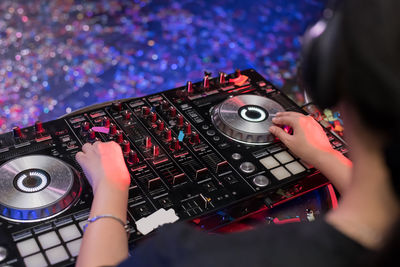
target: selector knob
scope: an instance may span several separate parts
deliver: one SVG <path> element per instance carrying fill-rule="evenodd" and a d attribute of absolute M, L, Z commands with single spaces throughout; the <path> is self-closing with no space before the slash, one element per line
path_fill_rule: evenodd
<path fill-rule="evenodd" d="M 150 108 L 147 106 L 143 106 L 142 109 L 142 115 L 145 116 L 146 116 L 150 114 Z"/>
<path fill-rule="evenodd" d="M 110 125 L 110 119 L 108 117 L 104 116 L 102 120 L 102 125 L 105 127 L 109 127 Z"/>
<path fill-rule="evenodd" d="M 113 102 L 112 105 L 112 109 L 115 111 L 120 112 L 122 109 L 122 103 L 119 101 L 115 101 L 117 102 Z"/>
<path fill-rule="evenodd" d="M 164 129 L 164 122 L 160 120 L 157 120 L 156 125 L 157 123 L 157 128 L 159 131 L 163 131 Z"/>
<path fill-rule="evenodd" d="M 176 112 L 177 114 L 176 108 L 171 106 L 169 109 L 169 115 L 171 118 L 175 118 L 176 116 Z"/>
<path fill-rule="evenodd" d="M 96 139 L 96 135 L 95 131 L 94 131 L 91 129 L 90 129 L 86 132 L 88 132 L 88 137 L 89 141 L 94 141 Z"/>
<path fill-rule="evenodd" d="M 159 156 L 159 146 L 158 145 L 154 145 L 152 148 L 152 153 L 154 158 L 155 156 L 155 158 Z"/>
<path fill-rule="evenodd" d="M 109 134 L 111 135 L 115 135 L 117 132 L 117 126 L 113 123 L 112 122 L 109 126 Z"/>
<path fill-rule="evenodd" d="M 123 135 L 122 131 L 117 131 L 115 140 L 118 144 L 122 144 L 123 140 Z"/>
<path fill-rule="evenodd" d="M 122 142 L 122 149 L 124 154 L 128 154 L 131 150 L 130 148 L 130 144 L 129 141 L 125 140 Z"/>
<path fill-rule="evenodd" d="M 131 150 L 128 155 L 128 163 L 133 164 L 135 164 L 139 162 L 138 156 L 136 151 Z"/>
<path fill-rule="evenodd" d="M 193 83 L 190 81 L 188 81 L 187 84 L 187 92 L 189 95 L 193 95 L 194 93 Z"/>
<path fill-rule="evenodd" d="M 171 141 L 172 139 L 172 132 L 170 128 L 166 128 L 164 133 L 164 137 L 167 142 Z"/>
<path fill-rule="evenodd" d="M 180 114 L 179 114 L 175 117 L 177 117 L 177 125 L 178 127 L 182 127 L 184 123 L 184 119 L 182 115 Z"/>
<path fill-rule="evenodd" d="M 197 132 L 193 132 L 191 138 L 191 143 L 194 144 L 199 144 L 200 142 L 200 137 L 198 133 Z"/>
<path fill-rule="evenodd" d="M 155 112 L 151 112 L 149 116 L 150 121 L 153 123 L 155 123 L 157 120 L 157 114 Z"/>
<path fill-rule="evenodd" d="M 122 112 L 122 114 L 125 120 L 129 120 L 130 119 L 132 114 L 127 110 L 126 110 Z"/>
<path fill-rule="evenodd" d="M 184 125 L 184 131 L 186 135 L 191 135 L 192 131 L 191 124 L 187 122 L 185 122 Z"/>
<path fill-rule="evenodd" d="M 88 132 L 90 130 L 90 126 L 89 122 L 86 121 L 82 123 L 81 128 L 83 132 Z"/>
<path fill-rule="evenodd" d="M 40 121 L 36 121 L 35 123 L 35 127 L 34 125 L 36 133 L 42 133 L 44 131 L 42 122 Z"/>
<path fill-rule="evenodd" d="M 152 147 L 151 137 L 150 136 L 146 136 L 145 141 L 145 146 L 148 150 L 149 149 Z"/>
<path fill-rule="evenodd" d="M 13 134 L 15 138 L 20 138 L 22 137 L 22 133 L 20 127 L 16 126 L 17 127 L 13 127 Z"/>

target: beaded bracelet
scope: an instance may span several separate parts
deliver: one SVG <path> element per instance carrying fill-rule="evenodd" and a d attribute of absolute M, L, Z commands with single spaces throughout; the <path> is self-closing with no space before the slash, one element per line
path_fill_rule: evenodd
<path fill-rule="evenodd" d="M 123 220 L 117 217 L 110 214 L 106 214 L 102 215 L 99 215 L 92 218 L 89 218 L 87 223 L 85 224 L 83 228 L 83 231 L 84 233 L 89 224 L 94 222 L 100 219 L 104 218 L 108 218 L 113 219 L 120 223 L 124 228 L 127 233 L 129 234 L 130 230 L 128 223 L 129 222 L 125 223 L 124 224 Z"/>

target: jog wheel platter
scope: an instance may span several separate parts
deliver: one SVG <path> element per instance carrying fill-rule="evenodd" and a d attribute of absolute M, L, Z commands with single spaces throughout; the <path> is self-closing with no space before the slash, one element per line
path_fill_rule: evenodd
<path fill-rule="evenodd" d="M 13 159 L 4 163 L 0 168 L 0 216 L 10 221 L 23 222 L 30 222 L 39 221 L 56 215 L 68 208 L 80 194 L 81 188 L 81 184 L 79 179 L 70 166 L 58 159 L 53 157 L 42 155 L 31 155 Z"/>
<path fill-rule="evenodd" d="M 285 111 L 281 105 L 274 101 L 268 98 L 255 95 L 240 95 L 228 99 L 214 107 L 212 114 L 212 121 L 216 128 L 223 134 L 233 140 L 247 144 L 260 145 L 268 144 L 274 140 L 274 136 L 268 132 L 269 127 L 273 125 L 272 120 L 273 117 L 276 113 Z"/>

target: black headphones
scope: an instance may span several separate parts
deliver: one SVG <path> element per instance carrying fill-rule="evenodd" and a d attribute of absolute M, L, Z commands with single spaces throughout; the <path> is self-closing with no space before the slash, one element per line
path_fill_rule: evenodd
<path fill-rule="evenodd" d="M 304 83 L 307 91 L 313 99 L 313 102 L 323 109 L 334 106 L 338 101 L 339 95 L 335 85 L 335 80 L 338 66 L 336 58 L 336 53 L 340 51 L 339 47 L 342 23 L 342 13 L 340 9 L 340 5 L 341 1 L 333 1 L 323 13 L 323 17 L 317 23 L 307 30 L 303 38 L 303 50 L 301 68 Z"/>

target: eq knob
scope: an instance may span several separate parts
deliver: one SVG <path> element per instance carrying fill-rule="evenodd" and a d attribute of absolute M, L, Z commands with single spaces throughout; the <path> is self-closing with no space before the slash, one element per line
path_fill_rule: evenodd
<path fill-rule="evenodd" d="M 178 127 L 182 127 L 184 123 L 184 119 L 182 115 L 180 114 L 179 114 L 176 116 L 177 120 L 176 124 Z"/>
<path fill-rule="evenodd" d="M 155 123 L 157 120 L 157 114 L 155 112 L 151 112 L 149 116 L 149 118 L 150 122 Z"/>
<path fill-rule="evenodd" d="M 143 106 L 142 109 L 142 115 L 144 116 L 148 116 L 150 113 L 150 108 L 147 106 Z"/>
<path fill-rule="evenodd" d="M 172 139 L 172 132 L 170 128 L 166 128 L 164 132 L 164 139 L 168 142 L 170 142 Z"/>
<path fill-rule="evenodd" d="M 159 147 L 158 145 L 154 145 L 152 148 L 152 154 L 154 158 L 158 157 L 159 155 Z"/>
<path fill-rule="evenodd" d="M 191 136 L 192 131 L 191 124 L 187 122 L 185 122 L 184 125 L 184 131 L 185 135 L 189 136 L 190 134 Z"/>
<path fill-rule="evenodd" d="M 145 148 L 150 149 L 152 146 L 151 137 L 150 136 L 146 136 L 145 141 Z"/>
<path fill-rule="evenodd" d="M 222 72 L 220 72 L 219 75 L 219 83 L 221 86 L 225 84 L 226 82 L 226 73 Z"/>
<path fill-rule="evenodd" d="M 161 104 L 161 108 L 163 111 L 167 111 L 169 109 L 169 105 L 168 101 L 164 100 L 162 100 L 160 106 Z"/>
<path fill-rule="evenodd" d="M 241 72 L 240 69 L 236 69 L 235 72 L 235 78 L 237 78 L 241 76 Z"/>
<path fill-rule="evenodd" d="M 122 149 L 124 154 L 128 154 L 131 150 L 130 148 L 130 144 L 129 141 L 125 140 L 122 142 Z"/>
<path fill-rule="evenodd" d="M 191 140 L 190 138 L 191 143 L 195 145 L 200 143 L 200 137 L 198 133 L 197 132 L 193 132 L 191 136 Z"/>
<path fill-rule="evenodd" d="M 95 141 L 96 139 L 96 135 L 95 131 L 94 131 L 91 129 L 90 129 L 87 131 L 88 135 L 88 141 Z"/>
<path fill-rule="evenodd" d="M 120 112 L 122 109 L 122 103 L 119 101 L 115 101 L 117 102 L 113 102 L 112 105 L 112 109 L 115 111 Z"/>
<path fill-rule="evenodd" d="M 36 121 L 35 124 L 34 129 L 35 127 L 35 131 L 36 133 L 40 133 L 44 132 L 43 125 L 41 121 Z"/>
<path fill-rule="evenodd" d="M 104 116 L 102 120 L 102 126 L 107 127 L 111 126 L 110 125 L 110 119 L 106 116 Z"/>
<path fill-rule="evenodd" d="M 124 110 L 122 113 L 124 120 L 130 120 L 132 114 L 128 110 Z"/>
<path fill-rule="evenodd" d="M 171 148 L 176 151 L 177 151 L 181 149 L 180 141 L 176 138 L 175 137 L 172 139 Z"/>
<path fill-rule="evenodd" d="M 112 122 L 109 126 L 109 134 L 111 135 L 115 135 L 117 132 L 117 126 L 113 123 Z"/>
<path fill-rule="evenodd" d="M 128 155 L 128 163 L 133 164 L 135 164 L 139 162 L 139 159 L 136 151 L 131 150 Z"/>
<path fill-rule="evenodd" d="M 90 126 L 89 122 L 86 121 L 81 124 L 81 128 L 83 132 L 88 132 L 90 130 Z"/>
<path fill-rule="evenodd" d="M 187 91 L 188 95 L 192 95 L 194 94 L 194 90 L 193 83 L 190 81 L 188 81 L 187 84 Z"/>
<path fill-rule="evenodd" d="M 164 130 L 164 126 L 165 126 L 164 122 L 160 120 L 157 120 L 156 125 L 157 123 L 157 130 L 159 131 L 163 131 Z"/>
<path fill-rule="evenodd" d="M 171 118 L 175 118 L 176 116 L 176 112 L 177 114 L 176 108 L 171 106 L 169 109 L 169 115 Z"/>
<path fill-rule="evenodd" d="M 123 140 L 123 132 L 121 131 L 117 131 L 115 138 L 115 140 L 118 144 L 122 144 Z"/>
<path fill-rule="evenodd" d="M 13 127 L 13 134 L 14 138 L 22 138 L 23 134 L 22 136 L 22 132 L 20 128 L 21 127 L 15 126 L 17 127 Z"/>
<path fill-rule="evenodd" d="M 203 79 L 203 87 L 206 92 L 210 87 L 210 82 L 209 73 L 206 73 Z"/>

